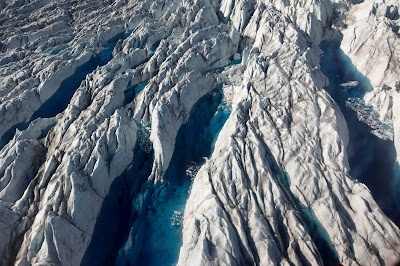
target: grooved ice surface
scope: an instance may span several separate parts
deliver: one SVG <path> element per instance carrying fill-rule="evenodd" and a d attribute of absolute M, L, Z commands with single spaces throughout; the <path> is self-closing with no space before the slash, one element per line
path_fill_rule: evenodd
<path fill-rule="evenodd" d="M 37 1 L 16 0 L 0 2 L 0 134 L 3 146 L 0 151 L 0 264 L 33 265 L 70 265 L 143 263 L 191 265 L 382 265 L 394 263 L 400 256 L 400 233 L 396 223 L 385 215 L 372 197 L 376 191 L 351 176 L 346 146 L 353 145 L 341 108 L 328 93 L 328 80 L 320 70 L 321 40 L 335 40 L 364 79 L 356 88 L 358 100 L 348 100 L 368 129 L 399 150 L 399 50 L 399 4 L 397 0 L 383 1 L 367 0 L 359 4 L 343 0 L 302 1 L 224 0 L 141 1 L 133 0 L 99 1 Z M 213 103 L 204 115 L 194 115 L 203 101 L 210 98 Z M 400 186 L 399 171 L 392 176 L 394 191 Z M 101 238 L 108 225 L 112 233 L 108 242 Z M 208 132 L 188 138 L 194 128 Z M 351 81 L 338 86 L 350 90 L 356 85 Z M 174 232 L 162 227 L 165 221 L 172 222 Z M 165 253 L 158 256 L 156 249 L 165 246 Z M 376 180 L 385 171 L 376 170 Z M 220 98 L 216 97 L 214 88 L 220 90 Z M 206 151 L 197 150 L 202 142 Z M 170 243 L 156 243 L 178 238 Z"/>

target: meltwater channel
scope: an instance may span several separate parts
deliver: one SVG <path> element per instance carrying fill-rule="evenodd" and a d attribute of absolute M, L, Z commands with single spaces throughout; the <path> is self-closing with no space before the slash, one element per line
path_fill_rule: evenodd
<path fill-rule="evenodd" d="M 152 151 L 145 151 L 137 145 L 132 166 L 114 181 L 109 194 L 106 198 L 96 225 L 92 241 L 82 261 L 82 265 L 173 265 L 177 263 L 180 248 L 182 244 L 182 222 L 185 205 L 189 195 L 193 178 L 197 171 L 213 151 L 215 142 L 221 129 L 230 115 L 231 107 L 224 100 L 221 83 L 211 92 L 202 97 L 193 107 L 188 120 L 180 129 L 177 134 L 174 154 L 164 177 L 165 184 L 157 188 L 152 188 L 154 184 L 146 181 L 151 172 L 153 157 Z"/>
<path fill-rule="evenodd" d="M 212 153 L 214 143 L 219 133 L 230 114 L 230 107 L 223 101 L 222 84 L 210 93 L 201 98 L 192 110 L 189 119 L 180 129 L 177 135 L 174 153 L 172 159 L 164 177 L 166 183 L 164 187 L 155 191 L 156 196 L 152 198 L 147 206 L 148 210 L 147 214 L 135 230 L 136 234 L 122 248 L 116 261 L 116 265 L 173 265 L 177 262 L 182 241 L 182 222 L 185 205 L 190 192 L 192 180 L 198 169 Z"/>

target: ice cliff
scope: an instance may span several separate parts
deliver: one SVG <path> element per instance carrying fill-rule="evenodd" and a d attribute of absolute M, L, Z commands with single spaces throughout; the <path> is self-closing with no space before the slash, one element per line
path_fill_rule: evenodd
<path fill-rule="evenodd" d="M 381 137 L 394 135 L 394 144 L 400 161 L 400 38 L 400 5 L 398 1 L 294 0 L 222 0 L 142 1 L 132 0 L 88 1 L 15 0 L 0 2 L 0 137 L 0 265 L 84 265 L 88 254 L 99 215 L 113 183 L 124 176 L 130 181 L 130 227 L 115 260 L 131 264 L 129 257 L 141 243 L 137 241 L 143 222 L 160 203 L 156 200 L 175 186 L 166 176 L 173 159 L 180 128 L 189 120 L 200 99 L 219 88 L 230 111 L 221 130 L 209 130 L 215 135 L 208 156 L 189 169 L 193 178 L 184 194 L 189 193 L 184 209 L 178 265 L 390 265 L 400 258 L 400 232 L 396 224 L 383 213 L 366 185 L 351 176 L 346 148 L 349 141 L 347 123 L 338 105 L 326 91 L 328 80 L 320 70 L 321 40 L 335 40 L 363 80 L 360 104 L 378 115 L 372 117 L 383 126 Z M 133 162 L 144 152 L 148 154 L 149 171 L 140 179 Z M 176 193 L 164 198 L 173 202 Z"/>

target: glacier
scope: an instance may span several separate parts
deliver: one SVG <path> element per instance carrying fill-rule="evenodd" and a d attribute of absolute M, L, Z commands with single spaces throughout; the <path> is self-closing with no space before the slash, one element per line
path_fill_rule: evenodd
<path fill-rule="evenodd" d="M 337 265 L 391 265 L 400 259 L 400 95 L 400 3 L 396 0 L 157 0 L 153 1 L 123 0 L 94 1 L 9 0 L 0 2 L 0 139 L 0 265 Z"/>

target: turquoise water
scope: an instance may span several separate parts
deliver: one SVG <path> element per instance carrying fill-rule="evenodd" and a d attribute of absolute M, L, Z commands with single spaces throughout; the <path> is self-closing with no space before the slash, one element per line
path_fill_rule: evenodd
<path fill-rule="evenodd" d="M 155 53 L 161 41 L 159 41 L 161 40 L 157 41 L 150 47 L 150 51 L 153 53 Z"/>
<path fill-rule="evenodd" d="M 64 47 L 59 47 L 61 48 L 56 48 L 43 51 L 43 53 L 45 53 L 53 55 L 57 54 L 63 50 L 64 49 L 66 48 Z"/>
<path fill-rule="evenodd" d="M 124 102 L 123 104 L 125 105 L 133 101 L 136 95 L 142 91 L 147 85 L 150 82 L 148 81 L 144 81 L 131 88 L 127 89 L 124 93 L 125 95 Z"/>
<path fill-rule="evenodd" d="M 398 225 L 400 225 L 400 200 L 399 171 L 397 171 L 396 154 L 394 143 L 388 140 L 383 140 L 371 133 L 371 128 L 364 123 L 358 120 L 356 112 L 346 106 L 346 100 L 350 97 L 362 97 L 368 91 L 372 89 L 370 82 L 360 73 L 353 66 L 349 58 L 341 51 L 339 42 L 331 41 L 329 42 L 322 42 L 320 47 L 324 52 L 320 59 L 321 71 L 328 77 L 330 84 L 326 90 L 338 104 L 346 120 L 349 132 L 349 143 L 347 150 L 351 170 L 350 175 L 367 185 L 376 201 L 385 214 Z M 359 85 L 353 88 L 344 88 L 339 85 L 350 81 L 358 81 Z"/>
<path fill-rule="evenodd" d="M 129 166 L 111 185 L 109 193 L 106 197 L 102 205 L 99 217 L 98 217 L 91 242 L 82 260 L 81 265 L 113 265 L 118 254 L 119 249 L 126 243 L 134 220 L 138 214 L 134 209 L 132 203 L 142 191 L 146 189 L 146 183 L 147 179 L 151 173 L 154 157 L 149 138 L 149 134 L 146 129 L 140 128 L 138 136 L 138 141 L 134 150 L 134 157 L 132 162 Z"/>
<path fill-rule="evenodd" d="M 200 99 L 192 109 L 189 119 L 180 129 L 177 135 L 175 149 L 172 159 L 164 177 L 166 182 L 162 185 L 156 187 L 151 183 L 143 183 L 140 192 L 130 192 L 133 197 L 131 203 L 131 212 L 129 218 L 124 219 L 130 221 L 127 228 L 120 227 L 117 238 L 126 240 L 122 246 L 120 241 L 115 245 L 120 246 L 117 257 L 115 248 L 109 256 L 110 259 L 99 265 L 109 265 L 109 261 L 114 257 L 115 265 L 173 265 L 177 262 L 182 241 L 182 223 L 184 208 L 189 195 L 193 177 L 199 168 L 212 153 L 215 140 L 231 112 L 230 107 L 224 102 L 222 92 L 222 85 Z M 135 171 L 131 172 L 126 177 L 136 181 L 137 177 Z M 103 217 L 118 217 L 114 212 L 115 208 L 111 208 L 114 210 Z M 94 263 L 88 263 L 84 265 L 91 265 Z M 109 227 L 104 227 L 101 231 Z"/>
<path fill-rule="evenodd" d="M 187 122 L 182 126 L 177 135 L 175 150 L 169 167 L 165 174 L 165 184 L 155 187 L 152 181 L 148 183 L 146 179 L 150 176 L 153 162 L 153 154 L 150 147 L 149 134 L 146 129 L 141 129 L 142 134 L 134 151 L 134 159 L 130 167 L 111 184 L 110 192 L 103 203 L 100 215 L 96 224 L 92 240 L 80 265 L 174 265 L 177 261 L 182 240 L 182 221 L 184 208 L 188 198 L 193 178 L 198 169 L 212 153 L 215 141 L 231 111 L 230 107 L 223 101 L 222 88 L 220 84 L 213 92 L 202 97 L 194 106 Z"/>

